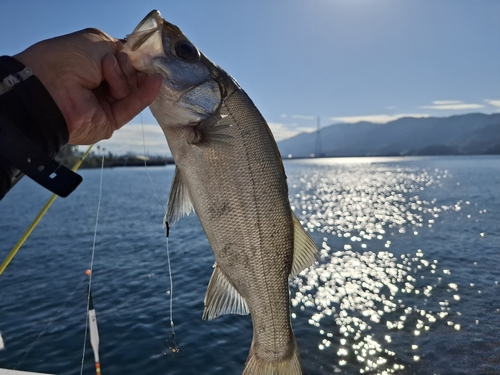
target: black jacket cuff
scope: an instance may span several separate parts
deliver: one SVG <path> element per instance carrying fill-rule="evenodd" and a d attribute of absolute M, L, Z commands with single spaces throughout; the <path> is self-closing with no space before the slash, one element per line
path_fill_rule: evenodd
<path fill-rule="evenodd" d="M 68 142 L 69 138 L 68 128 L 63 115 L 48 91 L 37 77 L 33 75 L 32 71 L 14 58 L 6 56 L 0 56 L 0 137 L 5 137 L 2 129 L 14 125 L 29 142 L 51 158 L 55 157 L 60 148 Z M 0 200 L 22 176 L 21 172 L 9 162 L 0 148 Z"/>

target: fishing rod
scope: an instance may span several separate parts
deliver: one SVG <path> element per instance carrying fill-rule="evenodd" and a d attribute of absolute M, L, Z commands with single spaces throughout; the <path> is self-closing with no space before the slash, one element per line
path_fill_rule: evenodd
<path fill-rule="evenodd" d="M 88 325 L 90 340 L 94 355 L 96 375 L 101 375 L 100 361 L 99 356 L 99 338 L 97 322 L 95 309 L 91 291 L 91 277 L 92 272 L 89 268 L 85 273 L 89 278 L 88 291 L 88 303 L 87 307 L 88 321 Z M 57 195 L 53 194 L 18 242 L 16 244 L 0 267 L 0 276 L 37 225 L 48 210 L 57 197 Z M 90 145 L 86 151 L 75 164 L 72 169 L 73 172 L 76 172 L 90 152 L 94 145 Z M 4 344 L 1 334 L 0 337 L 0 350 L 4 349 Z M 94 237 L 94 244 L 92 258 L 92 264 L 93 260 L 95 247 L 95 234 Z M 82 359 L 82 370 L 83 368 L 83 357 Z M 102 183 L 102 173 L 101 175 L 101 185 Z M 102 164 L 101 169 L 102 171 L 103 166 Z M 97 222 L 96 224 L 96 231 L 97 229 Z"/>
<path fill-rule="evenodd" d="M 14 247 L 0 266 L 0 276 L 9 264 L 35 228 L 48 210 L 57 197 L 54 193 L 51 197 L 34 220 Z M 85 159 L 89 154 L 91 150 L 94 145 L 90 145 L 86 151 L 75 164 L 72 169 L 73 173 L 77 171 Z"/>

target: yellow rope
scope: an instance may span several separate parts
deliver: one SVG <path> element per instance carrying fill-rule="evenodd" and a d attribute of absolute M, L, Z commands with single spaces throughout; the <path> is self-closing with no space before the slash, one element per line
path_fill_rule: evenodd
<path fill-rule="evenodd" d="M 8 255 L 4 261 L 0 266 L 0 276 L 18 252 L 18 251 L 30 235 L 34 229 L 48 210 L 58 195 L 53 194 L 29 227 Z M 93 146 L 94 145 L 90 145 L 86 151 L 72 168 L 72 172 L 76 172 L 90 152 Z"/>

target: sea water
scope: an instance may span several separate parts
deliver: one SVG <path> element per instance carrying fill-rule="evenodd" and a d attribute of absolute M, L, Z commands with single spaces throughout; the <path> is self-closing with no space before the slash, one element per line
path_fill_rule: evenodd
<path fill-rule="evenodd" d="M 329 158 L 285 161 L 291 206 L 320 249 L 318 263 L 291 281 L 292 321 L 299 345 L 304 374 L 500 374 L 500 157 L 494 156 L 463 157 L 369 158 Z M 201 320 L 205 290 L 212 271 L 214 257 L 196 215 L 184 218 L 170 228 L 169 247 L 172 265 L 173 291 L 169 282 L 163 214 L 174 169 L 170 166 L 148 168 L 153 186 L 145 168 L 117 168 L 104 170 L 92 279 L 92 289 L 99 328 L 101 365 L 104 374 L 241 374 L 253 334 L 250 317 L 227 315 L 208 322 Z M 0 367 L 64 375 L 79 374 L 84 353 L 83 374 L 93 374 L 93 356 L 88 339 L 84 350 L 88 278 L 85 274 L 91 263 L 101 170 L 83 170 L 84 183 L 67 199 L 58 198 L 0 278 L 0 331 L 6 348 L 0 351 Z M 0 259 L 5 257 L 51 195 L 26 177 L 0 203 Z M 177 353 L 173 353 L 169 304 L 172 291 L 173 315 Z"/>

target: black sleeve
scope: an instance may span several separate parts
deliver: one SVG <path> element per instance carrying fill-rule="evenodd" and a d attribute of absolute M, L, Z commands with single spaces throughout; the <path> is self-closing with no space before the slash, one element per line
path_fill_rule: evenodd
<path fill-rule="evenodd" d="M 29 174 L 22 165 L 14 161 L 29 149 L 28 155 L 24 158 L 30 161 L 31 153 L 53 159 L 62 146 L 68 142 L 69 137 L 67 125 L 62 113 L 47 90 L 31 70 L 12 57 L 0 56 L 0 200 L 23 175 L 22 171 Z M 44 168 L 40 165 L 39 170 Z"/>

